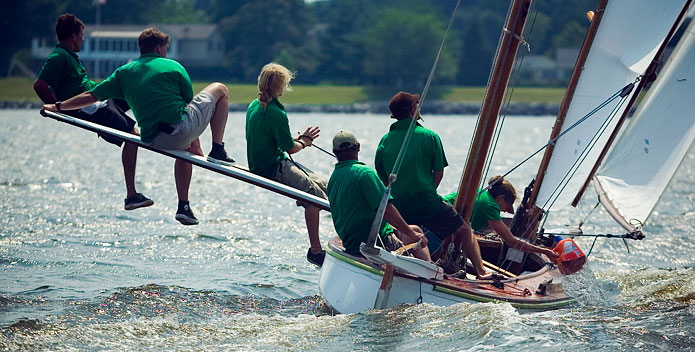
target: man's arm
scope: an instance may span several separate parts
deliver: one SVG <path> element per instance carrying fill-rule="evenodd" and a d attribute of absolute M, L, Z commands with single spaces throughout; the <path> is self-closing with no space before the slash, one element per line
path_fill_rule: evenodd
<path fill-rule="evenodd" d="M 437 189 L 440 183 L 443 178 L 444 171 L 443 169 L 438 171 L 433 171 L 433 175 L 435 186 Z"/>
<path fill-rule="evenodd" d="M 46 82 L 41 79 L 36 79 L 33 85 L 33 89 L 34 89 L 38 97 L 46 104 L 51 104 L 56 102 L 57 100 L 50 89 L 50 85 Z"/>
<path fill-rule="evenodd" d="M 384 218 L 386 221 L 400 232 L 404 233 L 408 237 L 414 239 L 413 243 L 418 240 L 422 240 L 422 245 L 427 245 L 427 239 L 423 233 L 415 232 L 407 223 L 402 217 L 396 208 L 390 203 L 388 203 L 385 209 Z"/>
<path fill-rule="evenodd" d="M 294 145 L 291 149 L 287 150 L 287 154 L 292 154 L 296 153 L 300 151 L 306 147 L 310 147 L 313 143 L 314 139 L 318 138 L 320 131 L 318 126 L 312 127 L 314 126 L 309 126 L 302 135 L 301 135 L 294 140 Z"/>
<path fill-rule="evenodd" d="M 513 235 L 507 226 L 502 220 L 488 220 L 489 225 L 502 239 L 509 247 L 524 251 L 544 254 L 551 259 L 557 259 L 558 255 L 548 248 L 543 248 L 529 243 L 519 239 Z"/>
<path fill-rule="evenodd" d="M 82 93 L 62 102 L 60 106 L 61 110 L 74 110 L 82 108 L 92 104 L 99 100 L 90 92 L 84 92 Z M 58 111 L 56 104 L 44 104 L 41 110 L 54 111 L 54 112 Z"/>

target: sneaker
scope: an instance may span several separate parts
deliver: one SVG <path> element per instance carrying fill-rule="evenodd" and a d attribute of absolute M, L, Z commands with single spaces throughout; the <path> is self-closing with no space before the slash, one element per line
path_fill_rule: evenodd
<path fill-rule="evenodd" d="M 137 193 L 129 197 L 124 200 L 125 205 L 124 206 L 125 210 L 132 210 L 143 207 L 147 207 L 153 205 L 154 201 L 148 198 L 141 193 Z"/>
<path fill-rule="evenodd" d="M 320 267 L 323 263 L 325 258 L 325 254 L 327 254 L 323 250 L 318 253 L 313 253 L 312 254 L 311 249 L 310 247 L 307 253 L 307 260 L 311 263 L 316 265 Z"/>
<path fill-rule="evenodd" d="M 194 215 L 188 204 L 185 204 L 177 210 L 175 218 L 179 222 L 184 225 L 195 225 L 200 224 L 198 220 Z"/>
<path fill-rule="evenodd" d="M 227 155 L 226 151 L 223 147 L 221 148 L 213 148 L 210 152 L 207 157 L 207 161 L 227 166 L 232 166 L 235 162 L 235 160 L 231 158 Z"/>

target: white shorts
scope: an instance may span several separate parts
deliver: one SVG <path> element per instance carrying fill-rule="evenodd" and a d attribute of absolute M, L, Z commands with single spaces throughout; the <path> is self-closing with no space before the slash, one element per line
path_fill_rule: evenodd
<path fill-rule="evenodd" d="M 178 124 L 172 126 L 174 129 L 171 134 L 160 131 L 153 139 L 150 144 L 158 148 L 165 149 L 172 149 L 185 150 L 189 148 L 191 143 L 203 133 L 209 124 L 215 110 L 216 103 L 213 96 L 206 91 L 202 91 L 192 99 L 192 101 L 186 106 L 187 112 L 183 114 L 183 121 Z"/>

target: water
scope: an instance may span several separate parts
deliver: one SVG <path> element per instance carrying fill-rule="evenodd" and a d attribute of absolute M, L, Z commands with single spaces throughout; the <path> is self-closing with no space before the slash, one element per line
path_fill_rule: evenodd
<path fill-rule="evenodd" d="M 461 304 L 450 307 L 419 305 L 347 315 L 331 315 L 318 294 L 318 270 L 304 259 L 308 244 L 302 210 L 288 199 L 196 167 L 189 198 L 202 224 L 185 228 L 174 220 L 176 202 L 172 160 L 147 151 L 139 152 L 137 189 L 156 201 L 153 207 L 128 212 L 123 210 L 124 189 L 119 150 L 99 140 L 90 132 L 40 117 L 35 110 L 0 111 L 0 192 L 3 202 L 0 236 L 0 350 L 347 350 L 599 350 L 695 350 L 695 243 L 691 240 L 695 223 L 695 152 L 692 148 L 645 230 L 646 240 L 630 242 L 629 254 L 621 240 L 598 239 L 585 270 L 569 278 L 566 287 L 579 301 L 571 308 L 532 313 L 519 312 L 508 304 Z M 371 166 L 376 145 L 392 121 L 384 116 L 352 115 L 290 114 L 292 130 L 302 131 L 310 124 L 320 124 L 323 133 L 316 144 L 329 150 L 331 137 L 341 128 L 354 131 L 362 143 L 361 158 Z M 545 143 L 553 123 L 550 117 L 508 117 L 489 176 L 504 172 Z M 456 189 L 474 126 L 474 117 L 428 116 L 423 123 L 440 134 L 450 163 L 439 190 L 443 193 Z M 242 114 L 231 113 L 225 138 L 230 155 L 246 165 Z M 314 148 L 298 153 L 296 159 L 325 175 L 330 174 L 334 161 Z M 623 233 L 599 210 L 584 226 L 585 232 Z M 574 212 L 560 212 L 552 225 L 576 224 L 593 207 L 593 192 L 586 205 Z M 508 177 L 520 191 L 534 175 L 539 157 Z M 330 215 L 321 213 L 321 236 L 324 243 L 334 236 Z M 577 240 L 586 253 L 592 245 L 592 239 Z M 208 131 L 202 137 L 205 150 L 210 139 Z"/>

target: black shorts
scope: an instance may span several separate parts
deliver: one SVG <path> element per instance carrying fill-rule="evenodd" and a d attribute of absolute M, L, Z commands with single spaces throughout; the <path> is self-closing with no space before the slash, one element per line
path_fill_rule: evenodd
<path fill-rule="evenodd" d="M 109 99 L 106 106 L 99 109 L 92 115 L 87 114 L 81 111 L 77 111 L 76 114 L 70 114 L 73 116 L 81 119 L 128 133 L 132 133 L 136 122 L 125 113 L 129 108 L 128 104 L 123 100 L 117 99 Z M 104 135 L 99 134 L 99 136 L 108 142 L 116 145 L 120 147 L 123 142 L 119 139 Z"/>
<path fill-rule="evenodd" d="M 464 224 L 464 220 L 463 219 L 450 204 L 442 201 L 441 204 L 441 211 L 431 218 L 421 222 L 418 224 L 425 227 L 435 234 L 439 238 L 443 240 L 448 237 Z"/>

